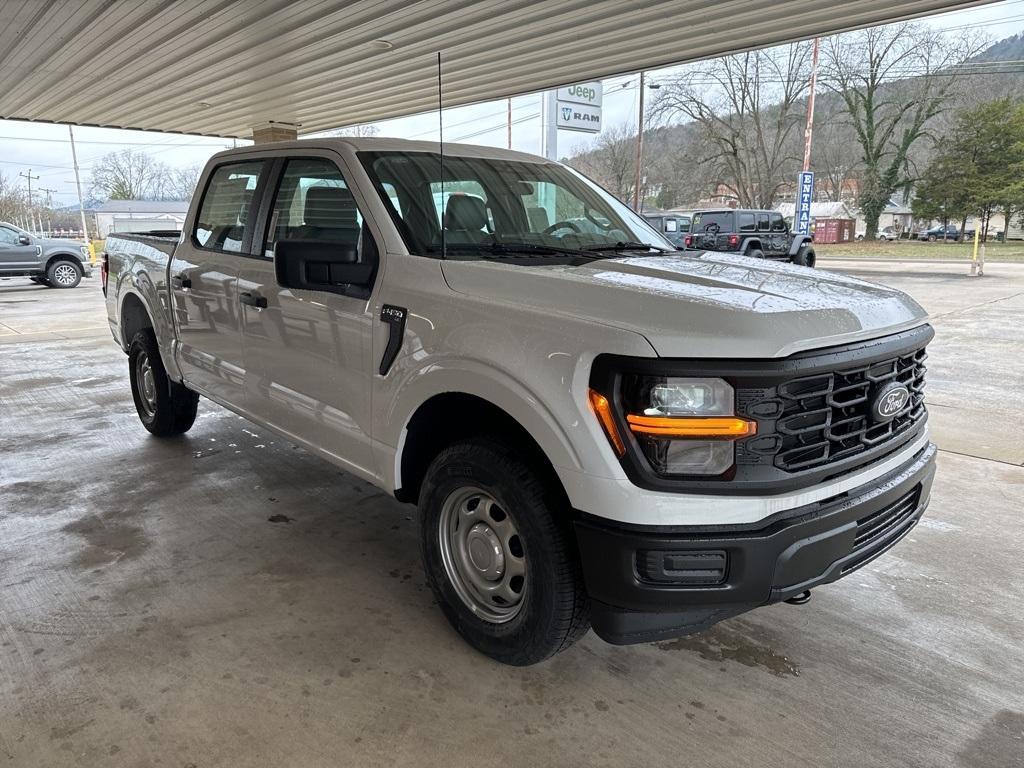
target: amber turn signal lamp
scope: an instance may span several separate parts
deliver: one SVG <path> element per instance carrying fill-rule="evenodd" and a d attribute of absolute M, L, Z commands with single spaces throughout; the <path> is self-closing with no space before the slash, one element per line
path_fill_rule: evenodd
<path fill-rule="evenodd" d="M 626 418 L 630 428 L 634 433 L 661 437 L 728 440 L 736 440 L 756 434 L 756 422 L 734 417 L 654 417 L 629 414 Z"/>
<path fill-rule="evenodd" d="M 625 446 L 616 426 L 610 403 L 606 397 L 591 389 L 588 393 L 589 401 L 591 408 L 595 414 L 615 452 L 618 457 L 624 456 Z"/>

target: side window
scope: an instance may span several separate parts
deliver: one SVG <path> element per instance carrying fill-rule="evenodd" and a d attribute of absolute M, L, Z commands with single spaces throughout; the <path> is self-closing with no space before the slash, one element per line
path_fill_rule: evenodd
<path fill-rule="evenodd" d="M 786 228 L 784 220 L 780 213 L 771 213 L 771 231 L 776 232 L 784 232 Z"/>
<path fill-rule="evenodd" d="M 18 245 L 18 236 L 16 232 L 6 227 L 0 227 L 0 244 L 5 245 Z"/>
<path fill-rule="evenodd" d="M 739 213 L 739 232 L 748 232 L 755 231 L 755 217 L 753 213 Z"/>
<path fill-rule="evenodd" d="M 672 218 L 665 218 L 665 224 L 664 231 L 666 232 L 673 233 L 678 231 L 678 224 L 676 219 Z"/>
<path fill-rule="evenodd" d="M 280 240 L 316 240 L 349 245 L 361 251 L 363 240 L 363 218 L 351 191 L 338 168 L 332 161 L 321 158 L 296 158 L 287 160 L 276 194 L 263 253 L 266 258 L 273 258 L 275 243 Z"/>
<path fill-rule="evenodd" d="M 215 169 L 206 187 L 192 237 L 198 246 L 206 249 L 233 252 L 241 252 L 243 243 L 252 228 L 251 204 L 263 167 L 263 161 L 246 161 L 222 165 Z"/>
<path fill-rule="evenodd" d="M 757 230 L 763 232 L 769 231 L 769 214 L 766 212 L 762 212 L 757 214 Z"/>

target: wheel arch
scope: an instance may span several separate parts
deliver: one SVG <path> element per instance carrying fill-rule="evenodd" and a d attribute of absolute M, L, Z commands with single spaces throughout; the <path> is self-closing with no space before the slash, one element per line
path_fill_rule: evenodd
<path fill-rule="evenodd" d="M 791 257 L 796 255 L 804 245 L 810 246 L 813 242 L 811 235 L 801 234 L 794 236 L 794 237 L 789 249 L 789 254 Z"/>
<path fill-rule="evenodd" d="M 402 431 L 395 459 L 395 495 L 400 501 L 416 503 L 427 468 L 441 450 L 459 441 L 475 438 L 487 438 L 509 445 L 539 470 L 546 480 L 567 500 L 568 496 L 554 464 L 542 443 L 551 444 L 551 435 L 543 436 L 539 439 L 517 418 L 504 408 L 479 395 L 461 391 L 448 391 L 435 394 L 421 403 L 411 415 Z"/>
<path fill-rule="evenodd" d="M 56 261 L 61 260 L 66 260 L 71 261 L 77 264 L 79 268 L 84 274 L 85 268 L 80 254 L 75 254 L 69 251 L 58 251 L 45 254 L 46 260 L 43 268 L 44 272 L 49 270 L 50 266 Z"/>
<path fill-rule="evenodd" d="M 137 294 L 129 292 L 123 297 L 119 314 L 122 347 L 126 352 L 135 334 L 147 327 L 153 329 L 154 325 L 153 319 L 143 301 Z"/>

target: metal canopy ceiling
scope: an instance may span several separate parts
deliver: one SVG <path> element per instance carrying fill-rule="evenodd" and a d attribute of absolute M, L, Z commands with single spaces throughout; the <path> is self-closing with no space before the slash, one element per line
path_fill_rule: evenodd
<path fill-rule="evenodd" d="M 456 106 L 732 52 L 978 4 L 985 0 L 720 0 L 358 0 L 351 2 L 321 0 L 0 0 L 0 117 L 7 118 L 248 138 L 253 127 L 272 121 L 298 123 L 300 134 L 434 109 L 437 104 L 436 51 L 444 56 L 444 106 Z M 380 50 L 382 39 L 394 47 Z"/>

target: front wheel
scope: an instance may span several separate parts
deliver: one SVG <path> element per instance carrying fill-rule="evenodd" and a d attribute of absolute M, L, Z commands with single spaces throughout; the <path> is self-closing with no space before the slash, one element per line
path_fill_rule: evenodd
<path fill-rule="evenodd" d="M 165 437 L 181 434 L 189 430 L 193 424 L 197 414 L 198 394 L 189 390 L 181 384 L 170 380 L 162 363 L 157 342 L 151 329 L 144 329 L 135 335 L 129 347 L 129 371 L 133 397 L 140 420 L 149 432 L 159 437 Z"/>
<path fill-rule="evenodd" d="M 46 275 L 47 284 L 56 288 L 74 288 L 79 284 L 82 278 L 83 274 L 82 268 L 76 263 L 70 260 L 61 259 L 55 261 L 49 265 Z"/>
<path fill-rule="evenodd" d="M 813 248 L 805 245 L 801 247 L 792 259 L 792 263 L 802 266 L 813 268 L 816 262 L 816 255 Z"/>
<path fill-rule="evenodd" d="M 448 621 L 471 646 L 501 663 L 519 666 L 535 664 L 572 645 L 589 630 L 589 606 L 563 500 L 537 470 L 512 451 L 490 440 L 460 442 L 439 453 L 428 470 L 420 494 L 420 531 L 423 562 L 429 584 Z"/>

